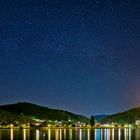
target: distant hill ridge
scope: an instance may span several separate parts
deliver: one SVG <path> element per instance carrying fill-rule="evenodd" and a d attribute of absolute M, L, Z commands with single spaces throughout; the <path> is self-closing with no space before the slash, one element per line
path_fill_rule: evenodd
<path fill-rule="evenodd" d="M 140 120 L 140 107 L 136 107 L 136 108 L 131 109 L 123 112 L 111 115 L 102 119 L 101 122 L 102 123 L 112 123 L 113 122 L 122 124 L 129 123 L 135 123 L 135 120 Z"/>
<path fill-rule="evenodd" d="M 97 122 L 101 121 L 102 119 L 107 117 L 109 115 L 95 115 L 94 117 Z"/>
<path fill-rule="evenodd" d="M 33 116 L 39 119 L 52 120 L 67 120 L 69 119 L 78 121 L 87 122 L 88 120 L 88 118 L 84 116 L 76 114 L 66 111 L 56 109 L 52 109 L 47 107 L 41 106 L 34 104 L 26 102 L 20 102 L 18 103 L 5 105 L 1 105 L 0 108 L 1 111 L 6 111 L 11 113 L 12 114 L 17 114 L 17 115 L 21 113 L 22 113 L 26 116 Z"/>

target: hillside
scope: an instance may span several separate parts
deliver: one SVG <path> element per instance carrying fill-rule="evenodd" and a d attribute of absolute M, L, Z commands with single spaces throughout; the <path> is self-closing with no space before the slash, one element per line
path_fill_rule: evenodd
<path fill-rule="evenodd" d="M 127 123 L 134 123 L 136 119 L 137 120 L 140 120 L 140 107 L 136 107 L 138 108 L 134 108 L 124 112 L 119 113 L 112 115 L 109 116 L 102 119 L 101 122 L 102 123 L 109 123 L 113 122 L 122 124 Z"/>
<path fill-rule="evenodd" d="M 97 122 L 98 122 L 104 118 L 105 118 L 109 115 L 95 115 L 94 117 Z"/>
<path fill-rule="evenodd" d="M 11 114 L 15 114 L 18 115 L 22 113 L 23 114 L 26 116 L 28 116 L 40 119 L 47 120 L 67 120 L 69 119 L 78 121 L 87 122 L 88 120 L 88 118 L 84 116 L 75 114 L 70 112 L 56 109 L 52 109 L 47 107 L 40 106 L 35 104 L 23 102 L 22 103 L 18 103 L 14 104 L 4 105 L 0 106 L 0 110 L 11 113 Z"/>

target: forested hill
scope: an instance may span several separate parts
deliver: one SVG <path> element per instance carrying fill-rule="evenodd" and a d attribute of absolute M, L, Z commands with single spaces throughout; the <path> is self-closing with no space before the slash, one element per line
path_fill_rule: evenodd
<path fill-rule="evenodd" d="M 18 115 L 22 113 L 23 114 L 26 116 L 29 116 L 34 117 L 39 119 L 48 120 L 66 120 L 70 119 L 72 120 L 84 122 L 88 122 L 90 120 L 87 117 L 80 115 L 75 114 L 70 112 L 56 109 L 52 109 L 47 107 L 40 106 L 35 104 L 23 102 L 19 103 L 13 104 L 4 105 L 2 105 L 0 106 L 0 110 L 3 111 L 8 112 L 12 114 L 16 114 Z"/>
<path fill-rule="evenodd" d="M 134 108 L 124 112 L 119 113 L 112 115 L 109 116 L 102 119 L 101 122 L 102 123 L 112 123 L 113 122 L 122 124 L 127 123 L 134 123 L 136 119 L 137 120 L 140 120 L 140 107 L 136 107 L 138 108 Z"/>

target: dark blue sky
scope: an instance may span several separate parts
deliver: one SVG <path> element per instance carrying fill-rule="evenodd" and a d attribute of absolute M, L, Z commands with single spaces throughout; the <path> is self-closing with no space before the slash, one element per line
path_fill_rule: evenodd
<path fill-rule="evenodd" d="M 22 101 L 27 101 L 50 107 L 63 109 L 88 116 L 92 114 L 110 114 L 125 110 L 139 105 L 140 97 L 140 28 L 140 0 L 54 0 L 1 0 L 0 3 L 0 104 L 10 103 Z"/>

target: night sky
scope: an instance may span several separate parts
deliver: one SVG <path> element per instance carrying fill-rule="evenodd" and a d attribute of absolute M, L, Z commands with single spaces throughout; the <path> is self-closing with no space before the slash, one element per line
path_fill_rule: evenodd
<path fill-rule="evenodd" d="M 62 109 L 89 116 L 92 114 L 111 114 L 126 110 L 140 105 L 140 31 L 140 0 L 0 0 L 0 104 L 14 103 L 22 101 L 30 102 L 54 108 Z"/>

